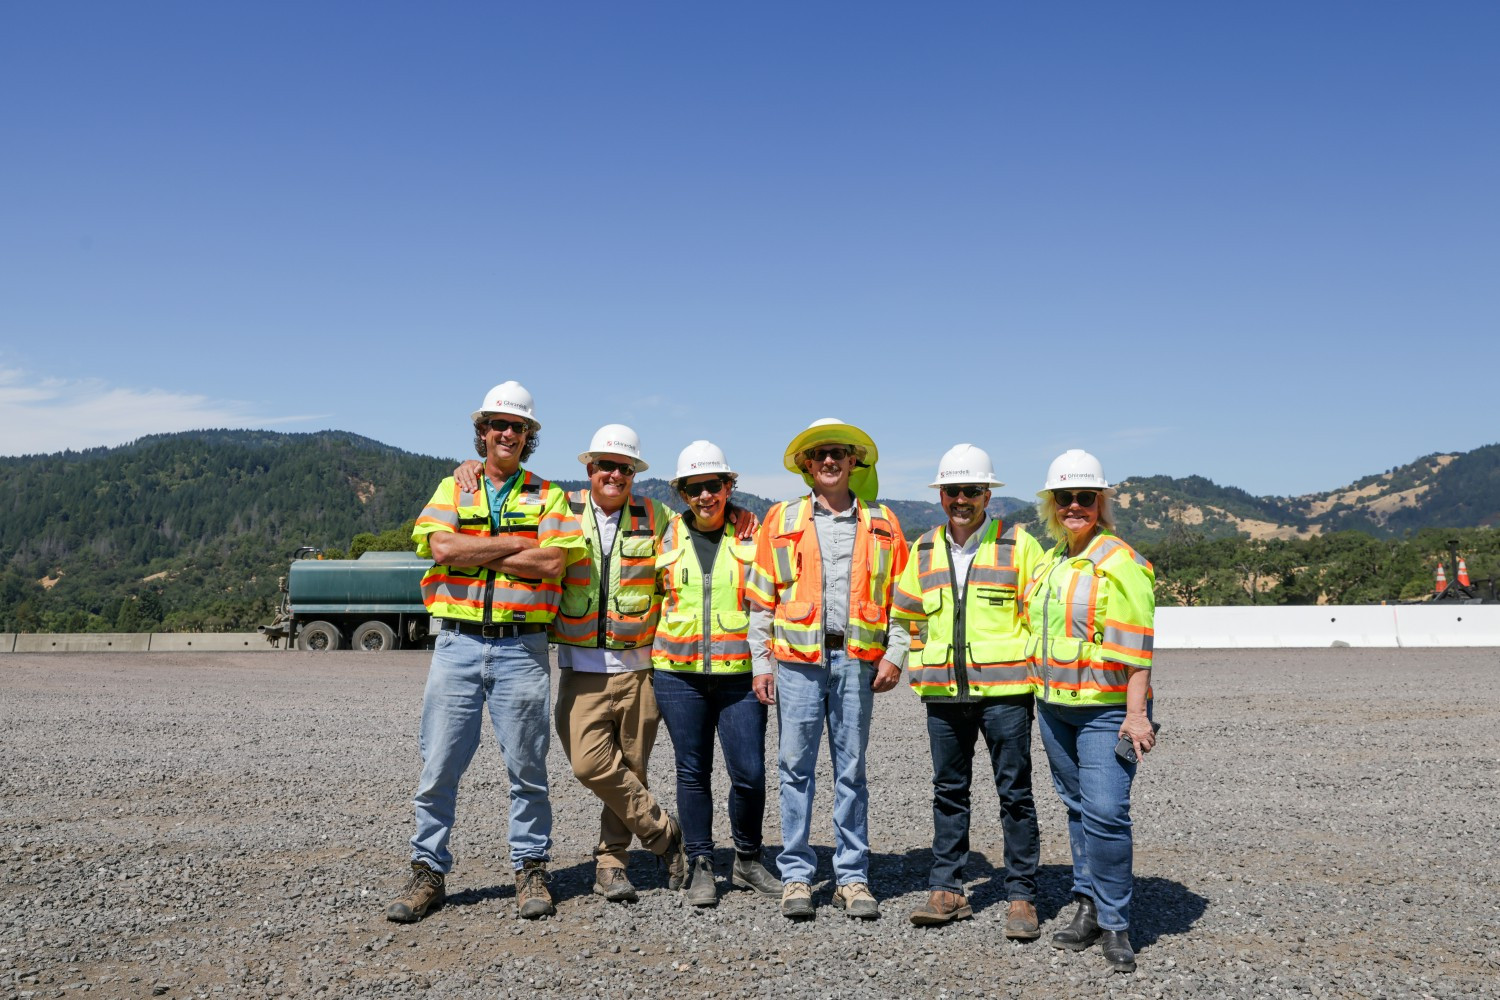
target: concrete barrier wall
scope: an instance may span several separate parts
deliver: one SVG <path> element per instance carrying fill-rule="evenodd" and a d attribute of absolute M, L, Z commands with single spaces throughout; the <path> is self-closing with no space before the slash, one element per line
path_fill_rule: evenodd
<path fill-rule="evenodd" d="M 1355 647 L 1500 647 L 1500 605 L 1384 606 L 1230 607 L 1159 608 L 1156 620 L 1156 647 L 1160 649 L 1222 648 L 1314 648 L 1344 645 Z M 52 652 L 277 651 L 259 633 L 216 633 L 100 634 L 0 634 L 0 652 Z"/>
<path fill-rule="evenodd" d="M 84 634 L 21 634 L 17 636 L 14 652 L 21 653 L 48 652 L 144 652 L 148 650 L 150 635 L 146 633 L 88 633 Z"/>
<path fill-rule="evenodd" d="M 153 652 L 174 651 L 211 651 L 216 652 L 239 651 L 275 651 L 269 642 L 259 633 L 159 633 L 150 635 L 149 650 Z"/>
<path fill-rule="evenodd" d="M 1373 647 L 1500 646 L 1500 605 L 1382 606 L 1223 607 L 1158 608 L 1156 620 L 1156 647 L 1160 649 L 1210 648 L 1310 648 L 1335 646 Z"/>

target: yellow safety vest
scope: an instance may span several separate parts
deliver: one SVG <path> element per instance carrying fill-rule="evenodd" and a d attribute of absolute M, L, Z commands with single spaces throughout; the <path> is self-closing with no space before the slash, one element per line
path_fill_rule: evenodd
<path fill-rule="evenodd" d="M 435 617 L 486 624 L 549 623 L 557 611 L 562 590 L 560 578 L 538 579 L 520 577 L 480 567 L 458 567 L 435 563 L 424 575 L 421 586 L 427 610 Z M 563 547 L 584 550 L 580 528 L 568 509 L 564 490 L 524 469 L 516 484 L 502 503 L 499 534 L 516 534 L 536 540 L 541 547 Z M 475 493 L 463 492 L 451 477 L 443 480 L 415 523 L 412 535 L 420 556 L 432 558 L 429 535 L 440 530 L 485 537 L 496 535 L 483 482 Z"/>
<path fill-rule="evenodd" d="M 774 612 L 772 654 L 781 661 L 824 664 L 824 634 L 821 554 L 812 520 L 814 499 L 810 495 L 772 506 L 759 533 L 755 562 L 747 582 L 747 594 L 761 608 Z M 879 660 L 885 651 L 892 586 L 906 565 L 908 548 L 896 516 L 886 505 L 856 499 L 858 518 L 850 572 L 849 619 L 845 626 L 845 649 L 851 657 L 870 662 Z"/>
<path fill-rule="evenodd" d="M 1024 611 L 1029 632 L 1028 658 L 1037 695 L 1048 703 L 1077 706 L 1124 704 L 1130 668 L 1149 669 L 1152 664 L 1154 633 L 1154 572 L 1150 562 L 1117 536 L 1102 528 L 1078 557 L 1068 557 L 1066 543 L 1060 543 L 1035 566 L 1024 592 Z"/>
<path fill-rule="evenodd" d="M 574 646 L 628 649 L 652 644 L 662 599 L 655 589 L 655 560 L 658 541 L 674 513 L 661 502 L 632 496 L 622 510 L 610 553 L 600 553 L 595 509 L 587 489 L 568 494 L 568 502 L 581 527 L 591 558 L 574 566 L 564 580 L 561 607 L 548 632 L 553 642 Z M 607 575 L 601 576 L 600 565 L 604 565 Z"/>
<path fill-rule="evenodd" d="M 684 515 L 675 516 L 662 539 L 656 561 L 657 589 L 663 594 L 663 604 L 653 646 L 652 661 L 654 669 L 740 675 L 751 670 L 745 583 L 755 555 L 755 539 L 740 541 L 735 537 L 733 526 L 726 523 L 709 575 L 704 574 Z"/>
<path fill-rule="evenodd" d="M 966 576 L 961 609 L 956 596 L 946 525 L 935 526 L 919 538 L 893 595 L 892 615 L 926 628 L 925 643 L 909 665 L 909 684 L 919 696 L 970 699 L 1028 694 L 1033 690 L 1027 665 L 1027 643 L 1019 608 L 1019 585 L 1045 553 L 1035 539 L 1018 525 L 1005 530 L 1002 520 L 989 518 Z M 957 656 L 955 648 L 961 641 L 963 656 Z"/>

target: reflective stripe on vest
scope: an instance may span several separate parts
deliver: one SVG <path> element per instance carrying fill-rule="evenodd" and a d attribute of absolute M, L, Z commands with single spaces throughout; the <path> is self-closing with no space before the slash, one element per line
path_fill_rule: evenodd
<path fill-rule="evenodd" d="M 1001 520 L 992 518 L 985 528 L 967 574 L 964 589 L 965 687 L 961 690 L 953 649 L 956 629 L 955 578 L 950 564 L 945 525 L 928 530 L 916 543 L 912 559 L 893 594 L 893 614 L 926 623 L 926 639 L 920 653 L 914 653 L 909 669 L 909 685 L 921 697 L 996 697 L 1030 693 L 1031 687 L 1023 625 L 1017 611 L 1017 552 L 1018 528 L 1005 529 Z"/>
<path fill-rule="evenodd" d="M 813 498 L 807 496 L 773 506 L 763 525 L 752 571 L 747 579 L 747 593 L 756 604 L 774 612 L 772 655 L 782 661 L 824 664 L 824 634 L 821 559 L 813 517 Z M 895 515 L 883 505 L 856 500 L 858 520 L 850 570 L 849 619 L 844 630 L 846 651 L 851 657 L 872 662 L 880 659 L 885 650 L 892 585 L 906 563 L 906 545 Z"/>
<path fill-rule="evenodd" d="M 672 513 L 657 501 L 632 497 L 622 511 L 610 554 L 601 560 L 597 545 L 599 534 L 595 509 L 587 489 L 568 493 L 569 503 L 589 543 L 591 558 L 576 565 L 564 582 L 561 607 L 548 632 L 553 642 L 576 646 L 627 649 L 649 645 L 654 637 L 661 598 L 656 592 L 654 575 L 657 542 Z M 600 561 L 608 564 L 608 575 L 601 584 Z"/>
<path fill-rule="evenodd" d="M 455 567 L 437 563 L 425 573 L 421 585 L 424 602 L 432 616 L 481 623 L 547 623 L 557 611 L 562 589 L 560 581 L 523 578 L 478 567 Z M 501 534 L 515 534 L 540 541 L 567 531 L 566 516 L 547 512 L 548 498 L 562 492 L 547 481 L 526 470 L 500 508 Z M 498 533 L 493 529 L 486 491 L 465 492 L 449 478 L 442 484 L 419 516 L 417 524 L 439 524 L 465 535 L 488 537 Z"/>
<path fill-rule="evenodd" d="M 1028 651 L 1033 683 L 1042 699 L 1055 704 L 1100 705 L 1125 703 L 1130 667 L 1149 669 L 1152 663 L 1154 602 L 1151 592 L 1154 576 L 1150 563 L 1117 537 L 1102 530 L 1078 557 L 1068 557 L 1065 543 L 1057 546 L 1039 566 L 1026 589 L 1025 611 L 1031 632 Z M 1116 572 L 1109 569 L 1122 561 L 1136 566 Z"/>
<path fill-rule="evenodd" d="M 722 674 L 742 674 L 751 670 L 745 585 L 748 569 L 754 558 L 754 541 L 738 542 L 728 525 L 720 539 L 709 578 L 704 577 L 693 540 L 682 514 L 672 520 L 663 537 L 657 561 L 657 588 L 664 595 L 651 658 L 655 669 Z M 712 628 L 704 628 L 705 616 L 711 618 Z"/>

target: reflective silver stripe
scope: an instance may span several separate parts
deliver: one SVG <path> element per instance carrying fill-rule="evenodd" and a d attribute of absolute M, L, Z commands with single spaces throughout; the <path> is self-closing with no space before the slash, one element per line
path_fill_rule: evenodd
<path fill-rule="evenodd" d="M 1098 578 L 1091 573 L 1086 576 L 1075 571 L 1073 577 L 1079 582 L 1075 589 L 1071 607 L 1072 619 L 1072 637 L 1085 641 L 1093 641 L 1094 625 L 1090 615 L 1090 610 L 1094 603 L 1098 588 Z"/>
<path fill-rule="evenodd" d="M 807 629 L 787 624 L 783 621 L 775 621 L 775 627 L 776 637 L 788 645 L 807 647 L 820 647 L 822 642 L 822 630 L 818 628 Z"/>
<path fill-rule="evenodd" d="M 970 569 L 967 579 L 970 584 L 1016 585 L 1018 581 L 1018 572 L 1013 568 L 1001 568 L 981 567 L 975 563 Z"/>
<path fill-rule="evenodd" d="M 893 608 L 919 616 L 923 607 L 920 597 L 913 597 L 897 587 L 893 592 Z"/>
<path fill-rule="evenodd" d="M 1103 640 L 1105 644 L 1117 646 L 1145 654 L 1151 653 L 1153 649 L 1153 635 L 1128 631 L 1106 624 L 1103 634 Z"/>

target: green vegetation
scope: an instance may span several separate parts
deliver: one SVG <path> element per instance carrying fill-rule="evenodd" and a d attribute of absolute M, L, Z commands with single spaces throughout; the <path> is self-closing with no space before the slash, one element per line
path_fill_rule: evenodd
<path fill-rule="evenodd" d="M 413 455 L 352 434 L 332 431 L 304 434 L 217 430 L 145 437 L 125 447 L 0 460 L 0 631 L 42 632 L 248 630 L 271 619 L 286 562 L 298 546 L 314 545 L 330 556 L 408 549 L 412 520 L 453 460 Z M 1457 537 L 1474 579 L 1500 576 L 1500 535 L 1484 526 L 1500 523 L 1500 444 L 1458 456 L 1430 456 L 1362 482 L 1367 489 L 1420 492 L 1415 502 L 1376 511 L 1369 496 L 1354 497 L 1312 516 L 1313 504 L 1330 497 L 1262 498 L 1197 477 L 1137 479 L 1121 485 L 1135 497 L 1120 513 L 1121 533 L 1157 564 L 1161 604 L 1342 603 L 1418 598 L 1431 592 L 1433 570 L 1450 537 Z M 891 501 L 909 539 L 943 518 L 936 502 Z M 1235 518 L 1285 525 L 1286 540 L 1252 541 L 1237 533 Z M 1031 501 L 996 496 L 991 509 L 1014 522 L 1036 524 Z M 642 479 L 636 490 L 680 509 L 680 501 L 664 479 Z M 763 517 L 771 502 L 742 492 L 736 501 Z M 544 455 L 536 468 L 545 474 L 555 463 Z"/>

